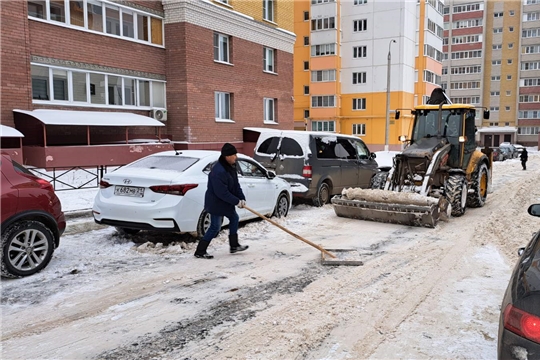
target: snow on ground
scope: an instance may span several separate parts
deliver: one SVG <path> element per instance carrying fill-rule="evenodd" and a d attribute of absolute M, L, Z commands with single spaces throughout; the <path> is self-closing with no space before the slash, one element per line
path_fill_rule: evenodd
<path fill-rule="evenodd" d="M 252 221 L 239 228 L 240 242 L 251 247 L 246 252 L 228 255 L 227 230 L 213 240 L 209 250 L 217 258 L 208 261 L 193 258 L 194 244 L 190 237 L 173 234 L 144 234 L 142 240 L 152 240 L 152 244 L 136 245 L 131 241 L 142 238 L 120 236 L 111 228 L 64 236 L 49 266 L 40 273 L 28 278 L 2 281 L 2 359 L 79 359 L 88 358 L 111 359 L 273 359 L 422 358 L 455 359 L 459 358 L 494 359 L 496 354 L 499 308 L 519 247 L 524 246 L 540 227 L 540 220 L 525 213 L 528 205 L 540 201 L 540 155 L 536 149 L 530 149 L 528 170 L 523 172 L 518 159 L 494 163 L 493 190 L 483 208 L 467 210 L 465 215 L 437 225 L 436 229 L 416 228 L 336 217 L 331 205 L 319 208 L 303 205 L 295 205 L 287 218 L 275 220 L 296 233 L 326 248 L 349 248 L 357 250 L 365 265 L 331 267 L 320 265 L 320 252 L 264 221 Z M 57 192 L 66 211 L 90 209 L 96 189 Z"/>

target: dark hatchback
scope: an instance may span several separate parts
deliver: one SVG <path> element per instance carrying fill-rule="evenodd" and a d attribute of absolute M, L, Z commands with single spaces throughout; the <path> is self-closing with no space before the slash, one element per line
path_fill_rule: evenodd
<path fill-rule="evenodd" d="M 502 302 L 499 326 L 498 349 L 498 359 L 540 359 L 540 230 L 534 234 L 532 239 L 526 247 L 519 250 L 520 257 L 514 269 Z M 540 203 L 529 206 L 528 213 L 534 216 L 540 217 Z"/>

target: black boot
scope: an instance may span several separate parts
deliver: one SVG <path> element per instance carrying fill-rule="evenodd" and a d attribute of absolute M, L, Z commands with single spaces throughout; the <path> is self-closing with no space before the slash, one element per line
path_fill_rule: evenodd
<path fill-rule="evenodd" d="M 230 253 L 234 253 L 244 251 L 249 248 L 247 247 L 249 246 L 243 246 L 238 243 L 238 234 L 233 234 L 235 235 L 229 235 Z"/>
<path fill-rule="evenodd" d="M 194 256 L 198 258 L 211 259 L 213 259 L 213 256 L 207 253 L 206 251 L 210 243 L 209 241 L 199 240 L 199 242 L 195 253 Z"/>

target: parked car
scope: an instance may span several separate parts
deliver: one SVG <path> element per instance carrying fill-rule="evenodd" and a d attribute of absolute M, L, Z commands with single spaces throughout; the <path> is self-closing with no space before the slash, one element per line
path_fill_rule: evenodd
<path fill-rule="evenodd" d="M 210 225 L 210 216 L 204 209 L 204 200 L 209 172 L 220 156 L 220 151 L 193 150 L 160 152 L 138 160 L 107 174 L 100 180 L 100 188 L 94 201 L 93 212 L 95 222 L 116 227 L 119 232 L 133 235 L 141 230 L 196 233 L 198 237 L 203 237 Z M 287 215 L 292 203 L 292 195 L 290 185 L 284 180 L 277 177 L 274 172 L 268 171 L 260 164 L 246 155 L 238 154 L 237 165 L 240 184 L 246 197 L 247 206 L 264 215 L 281 217 Z M 258 216 L 246 209 L 238 207 L 237 211 L 241 222 Z M 223 226 L 228 224 L 228 219 L 224 218 Z"/>
<path fill-rule="evenodd" d="M 497 147 L 492 147 L 492 153 L 493 161 L 503 161 L 505 160 L 505 156 L 503 152 Z"/>
<path fill-rule="evenodd" d="M 519 249 L 518 253 L 520 257 L 515 266 L 503 299 L 499 324 L 498 345 L 498 359 L 540 359 L 540 230 L 534 234 L 532 239 L 525 248 Z M 540 217 L 540 203 L 529 206 L 528 212 L 530 215 Z"/>
<path fill-rule="evenodd" d="M 502 161 L 504 161 L 508 159 L 513 159 L 514 157 L 513 153 L 511 148 L 507 147 L 499 147 L 499 149 L 501 153 L 503 158 Z"/>
<path fill-rule="evenodd" d="M 14 278 L 32 275 L 44 269 L 49 263 L 55 250 L 59 245 L 60 238 L 66 227 L 65 217 L 61 207 L 61 203 L 49 182 L 36 176 L 23 166 L 12 160 L 9 155 L 2 154 L 0 164 L 2 177 L 1 188 L 1 276 Z"/>
<path fill-rule="evenodd" d="M 285 179 L 291 183 L 293 194 L 296 198 L 311 199 L 316 207 L 329 203 L 332 196 L 340 193 L 345 188 L 352 187 L 369 188 L 372 178 L 378 171 L 378 165 L 375 160 L 376 155 L 370 151 L 363 141 L 357 137 L 332 133 L 307 131 L 279 130 L 269 130 L 263 129 L 260 133 L 254 152 L 254 158 L 268 169 L 275 171 L 277 175 Z"/>
<path fill-rule="evenodd" d="M 499 143 L 499 147 L 503 149 L 508 149 L 510 158 L 517 158 L 519 155 L 518 149 L 512 144 L 508 142 L 504 142 L 500 144 Z"/>

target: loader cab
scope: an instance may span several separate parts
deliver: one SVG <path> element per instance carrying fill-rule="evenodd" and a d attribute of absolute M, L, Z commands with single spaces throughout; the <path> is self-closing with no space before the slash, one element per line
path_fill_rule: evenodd
<path fill-rule="evenodd" d="M 447 143 L 451 144 L 448 160 L 448 165 L 452 168 L 457 168 L 466 169 L 472 153 L 476 149 L 475 136 L 475 109 L 469 105 L 427 105 L 417 109 L 413 112 L 414 116 L 412 135 L 410 142 L 411 145 L 415 143 L 419 144 L 423 142 L 428 143 L 425 139 L 437 138 L 443 143 Z"/>

